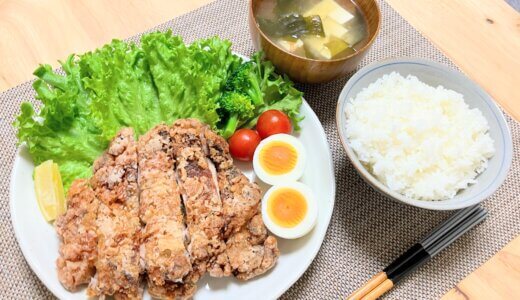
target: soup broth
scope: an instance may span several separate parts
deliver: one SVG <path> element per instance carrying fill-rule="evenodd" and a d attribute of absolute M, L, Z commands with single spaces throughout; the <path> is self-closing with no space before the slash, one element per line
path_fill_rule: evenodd
<path fill-rule="evenodd" d="M 261 30 L 275 43 L 281 48 L 296 55 L 313 59 L 326 60 L 335 59 L 347 56 L 361 49 L 367 43 L 368 35 L 366 21 L 361 11 L 353 1 L 341 0 L 265 0 L 255 11 L 256 19 Z"/>

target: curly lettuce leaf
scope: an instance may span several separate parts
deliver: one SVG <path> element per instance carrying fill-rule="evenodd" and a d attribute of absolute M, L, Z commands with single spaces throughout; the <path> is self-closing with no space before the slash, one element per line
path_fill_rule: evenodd
<path fill-rule="evenodd" d="M 66 189 L 75 178 L 85 178 L 91 176 L 91 164 L 108 145 L 108 141 L 102 137 L 100 128 L 97 127 L 88 109 L 88 96 L 81 83 L 78 66 L 74 62 L 74 57 L 70 56 L 68 60 L 62 63 L 66 76 L 55 74 L 48 65 L 42 65 L 34 73 L 38 78 L 33 85 L 36 92 L 36 99 L 40 100 L 43 105 L 39 113 L 35 112 L 33 105 L 27 102 L 22 104 L 21 113 L 17 118 L 14 125 L 18 130 L 17 135 L 20 143 L 25 143 L 35 163 L 39 164 L 46 160 L 51 159 L 59 165 L 63 180 Z"/>
<path fill-rule="evenodd" d="M 260 87 L 263 98 L 263 104 L 258 106 L 257 105 L 255 116 L 246 122 L 244 127 L 251 128 L 255 126 L 259 117 L 264 111 L 273 109 L 282 111 L 287 114 L 291 121 L 295 130 L 300 130 L 299 123 L 303 118 L 300 114 L 300 110 L 303 100 L 303 93 L 295 88 L 293 83 L 286 75 L 282 76 L 277 74 L 273 65 L 270 61 L 263 60 L 263 54 L 259 52 L 253 55 L 252 60 L 256 66 L 255 74 L 260 80 Z"/>
<path fill-rule="evenodd" d="M 143 51 L 134 44 L 128 44 L 115 39 L 111 44 L 106 45 L 95 51 L 82 55 L 79 62 L 83 76 L 82 80 L 91 97 L 91 107 L 92 115 L 103 132 L 103 136 L 108 139 L 112 138 L 122 127 L 132 127 L 137 135 L 144 134 L 149 129 L 163 120 L 158 102 L 158 97 L 149 68 L 148 63 L 144 57 Z"/>
<path fill-rule="evenodd" d="M 90 177 L 92 173 L 91 167 L 93 162 L 107 147 L 110 140 L 123 127 L 133 127 L 137 135 L 141 135 L 160 122 L 170 123 L 179 118 L 197 118 L 214 128 L 220 119 L 217 111 L 219 107 L 217 100 L 220 96 L 222 88 L 232 70 L 240 65 L 242 59 L 232 54 L 230 42 L 214 38 L 200 40 L 186 46 L 180 37 L 173 36 L 171 32 L 158 32 L 142 36 L 141 46 L 116 40 L 99 49 L 79 56 L 71 56 L 61 64 L 66 76 L 54 73 L 49 65 L 42 65 L 33 73 L 38 77 L 33 86 L 41 103 L 39 112 L 29 103 L 23 103 L 21 113 L 15 122 L 19 143 L 25 143 L 36 165 L 50 159 L 59 164 L 65 188 L 69 187 L 74 179 Z"/>
<path fill-rule="evenodd" d="M 196 41 L 189 45 L 169 31 L 152 33 L 143 36 L 140 45 L 115 40 L 99 49 L 79 56 L 72 55 L 61 64 L 66 75 L 55 73 L 49 65 L 42 65 L 33 72 L 38 78 L 33 85 L 41 105 L 39 111 L 29 103 L 22 104 L 20 113 L 15 122 L 19 143 L 25 143 L 36 165 L 51 159 L 59 165 L 66 190 L 75 178 L 86 178 L 92 175 L 92 163 L 104 151 L 115 134 L 123 127 L 132 127 L 138 137 L 160 122 L 170 123 L 179 118 L 196 118 L 217 130 L 217 125 L 227 123 L 233 116 L 220 100 L 224 92 L 227 81 L 242 68 L 248 80 L 237 80 L 236 84 L 249 86 L 243 87 L 234 85 L 235 92 L 242 93 L 254 82 L 256 89 L 247 95 L 256 95 L 262 101 L 253 101 L 254 108 L 239 123 L 253 128 L 259 115 L 264 111 L 270 109 L 282 110 L 291 118 L 296 129 L 300 120 L 299 111 L 302 101 L 302 93 L 296 90 L 289 79 L 276 74 L 271 63 L 263 61 L 259 53 L 253 57 L 254 67 L 243 68 L 242 60 L 231 52 L 231 43 L 215 37 Z"/>
<path fill-rule="evenodd" d="M 172 36 L 171 32 L 163 33 L 158 32 L 143 36 L 141 41 L 144 54 L 150 65 L 150 69 L 158 94 L 162 120 L 169 123 L 179 118 L 196 118 L 215 128 L 220 119 L 217 111 L 219 107 L 218 102 L 222 88 L 232 69 L 240 64 L 240 58 L 231 53 L 231 43 L 217 38 L 196 41 L 187 47 L 179 36 Z"/>

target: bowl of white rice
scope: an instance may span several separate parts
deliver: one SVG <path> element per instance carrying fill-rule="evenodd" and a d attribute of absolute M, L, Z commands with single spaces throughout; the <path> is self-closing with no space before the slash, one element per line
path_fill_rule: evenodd
<path fill-rule="evenodd" d="M 476 84 L 460 73 L 441 64 L 421 59 L 395 59 L 375 63 L 363 68 L 350 79 L 340 95 L 337 110 L 337 123 L 339 135 L 348 157 L 362 178 L 378 191 L 392 199 L 419 207 L 437 210 L 450 210 L 463 208 L 479 203 L 492 195 L 505 180 L 512 161 L 512 140 L 504 115 L 489 95 Z"/>

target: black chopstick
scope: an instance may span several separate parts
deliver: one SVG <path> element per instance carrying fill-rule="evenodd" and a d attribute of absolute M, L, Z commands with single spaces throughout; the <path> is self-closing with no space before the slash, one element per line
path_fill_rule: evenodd
<path fill-rule="evenodd" d="M 454 226 L 454 224 L 465 218 L 480 207 L 476 205 L 460 210 L 454 214 L 444 222 L 440 224 L 426 235 L 420 243 L 425 247 L 429 247 L 435 240 L 438 240 L 439 236 L 444 232 L 443 229 Z"/>
<path fill-rule="evenodd" d="M 439 253 L 472 228 L 484 220 L 487 216 L 487 210 L 477 205 L 460 210 L 434 229 L 423 239 L 418 243 L 414 245 L 390 264 L 381 272 L 372 277 L 365 285 L 357 290 L 348 297 L 347 300 L 369 300 L 376 299 L 388 291 L 400 280 Z"/>

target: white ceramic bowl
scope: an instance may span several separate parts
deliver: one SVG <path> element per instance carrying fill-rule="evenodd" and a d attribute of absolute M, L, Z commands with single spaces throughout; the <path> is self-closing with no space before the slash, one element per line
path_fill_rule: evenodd
<path fill-rule="evenodd" d="M 467 207 L 481 202 L 493 194 L 505 180 L 512 161 L 512 141 L 510 132 L 504 116 L 492 99 L 485 91 L 472 81 L 460 73 L 441 64 L 421 59 L 404 58 L 387 60 L 371 64 L 358 71 L 347 83 L 340 95 L 337 107 L 337 125 L 340 138 L 350 160 L 363 179 L 378 191 L 392 199 L 418 207 L 435 210 L 452 210 Z M 423 82 L 432 86 L 441 85 L 446 88 L 459 92 L 463 95 L 466 103 L 472 108 L 478 108 L 487 120 L 490 127 L 489 133 L 493 140 L 496 151 L 494 156 L 489 161 L 488 168 L 477 177 L 477 183 L 461 191 L 453 199 L 437 201 L 427 201 L 411 199 L 391 190 L 369 173 L 358 159 L 356 154 L 350 147 L 345 131 L 346 118 L 345 113 L 346 104 L 364 88 L 382 76 L 394 71 L 399 73 L 403 76 L 413 75 Z"/>

